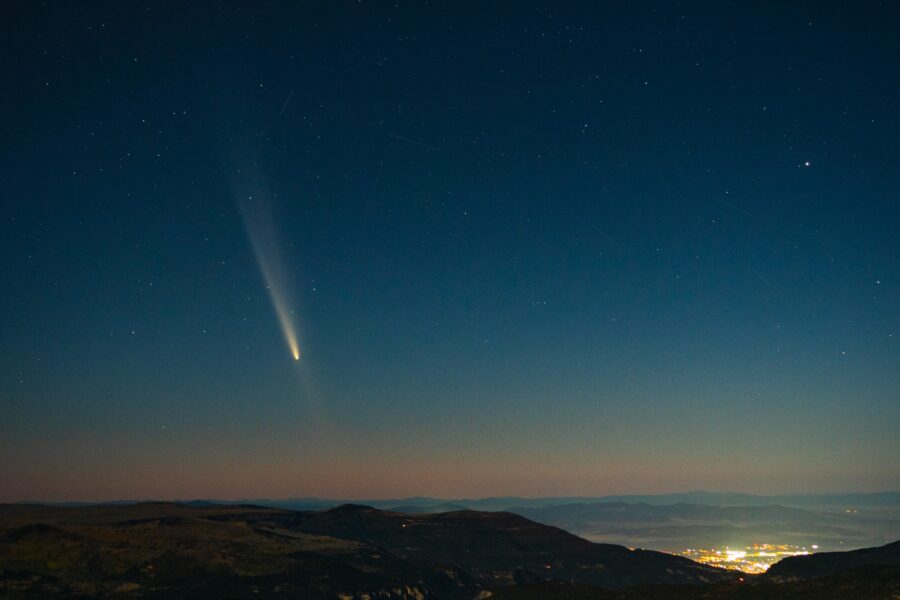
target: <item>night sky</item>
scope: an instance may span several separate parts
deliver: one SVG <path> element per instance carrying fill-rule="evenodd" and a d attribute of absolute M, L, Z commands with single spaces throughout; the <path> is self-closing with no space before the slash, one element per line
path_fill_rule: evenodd
<path fill-rule="evenodd" d="M 21 1 L 7 4 L 3 21 L 2 202 L 0 209 L 0 500 L 321 496 L 341 498 L 587 495 L 703 489 L 773 493 L 896 489 L 900 480 L 900 11 L 893 2 L 488 3 L 484 2 L 93 3 Z"/>

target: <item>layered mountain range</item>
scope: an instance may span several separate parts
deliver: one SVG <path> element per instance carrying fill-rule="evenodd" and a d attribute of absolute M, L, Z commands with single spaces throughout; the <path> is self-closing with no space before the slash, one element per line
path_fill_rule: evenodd
<path fill-rule="evenodd" d="M 654 593 L 680 594 L 739 589 L 752 579 L 665 553 L 590 542 L 565 531 L 507 512 L 456 511 L 441 513 L 414 514 L 380 510 L 361 505 L 345 505 L 321 511 L 295 511 L 246 505 L 229 506 L 202 504 L 146 503 L 139 504 L 67 507 L 28 505 L 0 506 L 0 597 L 7 598 L 432 598 L 541 597 L 546 594 L 630 594 L 649 585 Z M 825 567 L 811 566 L 820 557 L 812 556 L 809 562 L 789 562 L 766 581 L 769 586 L 789 585 L 841 571 L 839 558 L 827 557 Z M 897 544 L 879 552 L 852 555 L 848 568 L 896 564 Z"/>

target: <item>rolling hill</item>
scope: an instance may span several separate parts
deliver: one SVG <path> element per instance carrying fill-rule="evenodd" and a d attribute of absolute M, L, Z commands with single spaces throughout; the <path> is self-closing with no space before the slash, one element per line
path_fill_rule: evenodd
<path fill-rule="evenodd" d="M 409 514 L 350 504 L 319 511 L 295 511 L 246 505 L 151 503 L 91 506 L 0 505 L 0 598 L 123 598 L 212 598 L 453 599 L 563 598 L 604 600 L 779 599 L 895 598 L 900 592 L 900 542 L 852 552 L 826 553 L 784 559 L 764 575 L 752 576 L 711 568 L 671 554 L 591 542 L 556 527 L 544 525 L 510 512 L 459 511 Z M 675 511 L 684 519 L 706 509 L 684 504 Z"/>
<path fill-rule="evenodd" d="M 333 598 L 337 597 L 408 598 L 470 598 L 487 589 L 548 581 L 566 581 L 595 586 L 616 587 L 656 583 L 701 584 L 731 579 L 736 575 L 667 554 L 592 543 L 555 527 L 542 525 L 515 514 L 468 511 L 414 515 L 382 511 L 361 505 L 346 505 L 323 511 L 294 511 L 248 506 L 149 503 L 143 504 L 88 507 L 2 506 L 0 514 L 0 596 L 11 598 L 53 597 L 190 598 Z"/>

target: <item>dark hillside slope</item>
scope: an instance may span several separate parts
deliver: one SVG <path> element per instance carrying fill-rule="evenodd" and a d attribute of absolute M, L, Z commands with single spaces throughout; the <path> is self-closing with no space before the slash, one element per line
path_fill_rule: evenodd
<path fill-rule="evenodd" d="M 769 578 L 809 578 L 835 574 L 844 571 L 861 567 L 874 566 L 895 566 L 900 567 L 900 540 L 887 545 L 873 548 L 867 548 L 845 552 L 826 552 L 785 558 L 771 567 L 767 573 Z"/>
<path fill-rule="evenodd" d="M 539 524 L 515 514 L 468 511 L 413 515 L 382 511 L 359 505 L 345 505 L 330 510 L 261 519 L 256 525 L 282 528 L 355 541 L 387 550 L 403 560 L 455 566 L 472 575 L 485 586 L 508 585 L 530 581 L 563 580 L 613 587 L 646 583 L 706 583 L 734 577 L 723 571 L 704 566 L 684 558 L 658 552 L 633 550 L 620 546 L 593 543 L 557 528 Z"/>
<path fill-rule="evenodd" d="M 735 578 L 733 574 L 659 552 L 635 551 L 619 546 L 595 544 L 556 528 L 535 523 L 515 514 L 465 511 L 420 515 L 394 513 L 351 504 L 320 512 L 299 512 L 244 506 L 148 503 L 121 506 L 81 507 L 0 506 L 0 598 L 44 598 L 109 597 L 124 598 L 335 598 L 341 594 L 354 598 L 472 598 L 489 588 L 549 581 L 563 581 L 611 587 L 657 583 L 700 584 Z"/>
<path fill-rule="evenodd" d="M 868 567 L 844 572 L 831 576 L 780 583 L 774 583 L 759 579 L 753 580 L 726 582 L 699 587 L 693 586 L 672 586 L 668 585 L 609 590 L 576 584 L 554 582 L 494 590 L 490 595 L 490 600 L 895 600 L 900 597 L 900 567 Z"/>

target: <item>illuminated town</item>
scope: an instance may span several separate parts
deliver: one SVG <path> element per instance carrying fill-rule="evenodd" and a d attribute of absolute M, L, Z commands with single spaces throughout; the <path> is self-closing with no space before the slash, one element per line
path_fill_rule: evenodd
<path fill-rule="evenodd" d="M 763 573 L 772 565 L 787 556 L 805 555 L 818 549 L 818 545 L 813 545 L 808 548 L 785 544 L 769 544 L 761 543 L 748 546 L 741 549 L 726 547 L 707 549 L 703 548 L 687 549 L 680 554 L 698 562 L 728 569 L 739 570 L 746 573 Z"/>

